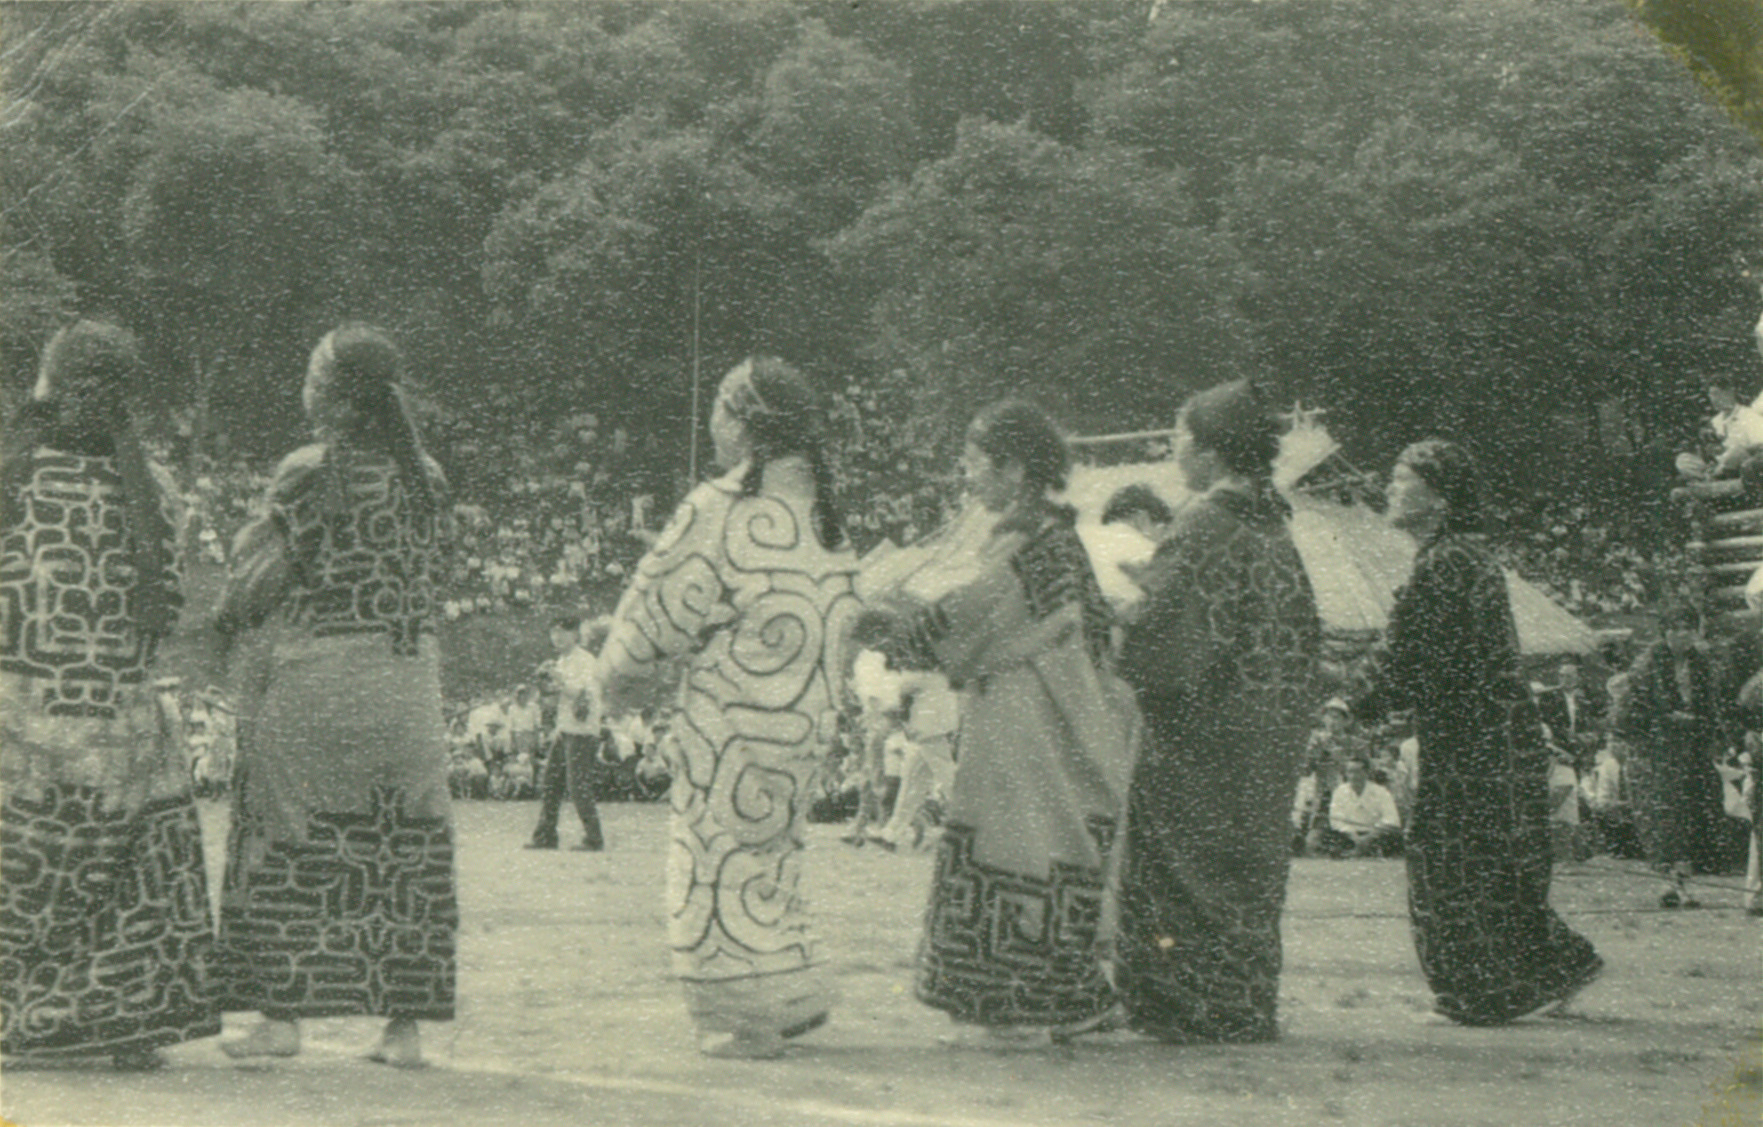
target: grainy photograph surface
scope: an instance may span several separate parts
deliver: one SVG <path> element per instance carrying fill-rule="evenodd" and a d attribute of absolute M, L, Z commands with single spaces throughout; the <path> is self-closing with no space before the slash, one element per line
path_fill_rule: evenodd
<path fill-rule="evenodd" d="M 0 0 L 0 1124 L 118 1127 L 847 1127 L 1738 1125 L 1763 1117 L 1763 873 L 1763 5 L 1756 0 Z"/>

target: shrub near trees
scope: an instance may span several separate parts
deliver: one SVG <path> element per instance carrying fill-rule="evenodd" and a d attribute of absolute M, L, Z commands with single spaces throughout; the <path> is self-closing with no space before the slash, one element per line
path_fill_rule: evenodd
<path fill-rule="evenodd" d="M 1232 4 L 908 2 L 877 4 L 6 4 L 0 143 L 0 362 L 16 399 L 51 328 L 77 313 L 108 312 L 137 328 L 153 359 L 152 402 L 197 414 L 197 438 L 265 458 L 292 444 L 300 426 L 296 376 L 312 340 L 343 315 L 376 319 L 406 343 L 448 466 L 467 495 L 487 495 L 524 473 L 509 438 L 586 408 L 668 464 L 686 460 L 694 357 L 709 379 L 752 350 L 786 354 L 838 392 L 846 495 L 899 502 L 853 505 L 866 537 L 932 522 L 959 427 L 977 402 L 1007 388 L 1040 396 L 1078 430 L 1162 425 L 1189 390 L 1250 371 L 1287 397 L 1322 405 L 1353 458 L 1376 466 L 1421 431 L 1448 430 L 1479 445 L 1509 505 L 1581 505 L 1619 539 L 1671 534 L 1639 519 L 1706 411 L 1705 377 L 1758 383 L 1750 342 L 1763 255 L 1763 168 L 1756 146 L 1620 6 L 1591 0 Z"/>

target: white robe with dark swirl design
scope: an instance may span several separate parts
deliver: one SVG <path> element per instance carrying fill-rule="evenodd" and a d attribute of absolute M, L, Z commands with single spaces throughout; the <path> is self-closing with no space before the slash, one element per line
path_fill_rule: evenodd
<path fill-rule="evenodd" d="M 834 731 L 845 640 L 860 605 L 852 589 L 857 560 L 849 550 L 823 548 L 814 533 L 806 506 L 768 494 L 741 496 L 739 471 L 701 485 L 684 500 L 621 600 L 601 661 L 612 705 L 634 684 L 652 680 L 671 658 L 686 658 L 687 670 L 668 752 L 674 777 L 668 884 L 670 936 L 676 971 L 690 986 L 723 985 L 749 1020 L 762 1021 L 771 1002 L 754 994 L 758 979 L 807 971 L 821 962 L 798 887 L 803 834 L 815 776 Z M 713 1025 L 696 994 L 692 1005 L 701 1025 Z"/>

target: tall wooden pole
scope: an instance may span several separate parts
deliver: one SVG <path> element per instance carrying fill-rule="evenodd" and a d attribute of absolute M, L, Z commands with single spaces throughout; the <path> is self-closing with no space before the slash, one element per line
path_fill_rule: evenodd
<path fill-rule="evenodd" d="M 693 280 L 692 348 L 691 415 L 691 432 L 689 450 L 689 478 L 694 487 L 698 481 L 698 453 L 701 424 L 701 368 L 700 345 L 701 297 L 701 249 L 695 252 Z"/>

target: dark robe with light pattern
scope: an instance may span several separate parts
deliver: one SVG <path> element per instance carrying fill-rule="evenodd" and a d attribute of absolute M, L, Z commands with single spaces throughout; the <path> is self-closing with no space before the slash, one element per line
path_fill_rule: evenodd
<path fill-rule="evenodd" d="M 1419 744 L 1419 778 L 1407 833 L 1410 918 L 1419 961 L 1440 1013 L 1465 1025 L 1504 1023 L 1568 996 L 1602 964 L 1588 941 L 1567 927 L 1548 904 L 1551 864 L 1548 789 L 1549 755 L 1534 702 L 1519 669 L 1517 634 L 1503 574 L 1476 535 L 1446 531 L 1420 547 L 1409 582 L 1398 592 L 1383 646 L 1374 656 L 1354 711 L 1367 721 L 1389 710 L 1413 710 Z"/>
<path fill-rule="evenodd" d="M 1130 789 L 1120 888 L 1116 971 L 1135 1029 L 1174 1042 L 1248 1042 L 1274 1039 L 1282 951 L 1279 925 L 1290 861 L 1289 808 L 1315 705 L 1320 630 L 1312 590 L 1287 528 L 1288 509 L 1267 484 L 1245 490 L 1221 487 L 1195 500 L 1179 514 L 1173 533 L 1155 554 L 1144 580 L 1148 595 L 1141 616 L 1126 637 L 1120 672 L 1136 688 L 1146 731 Z"/>

